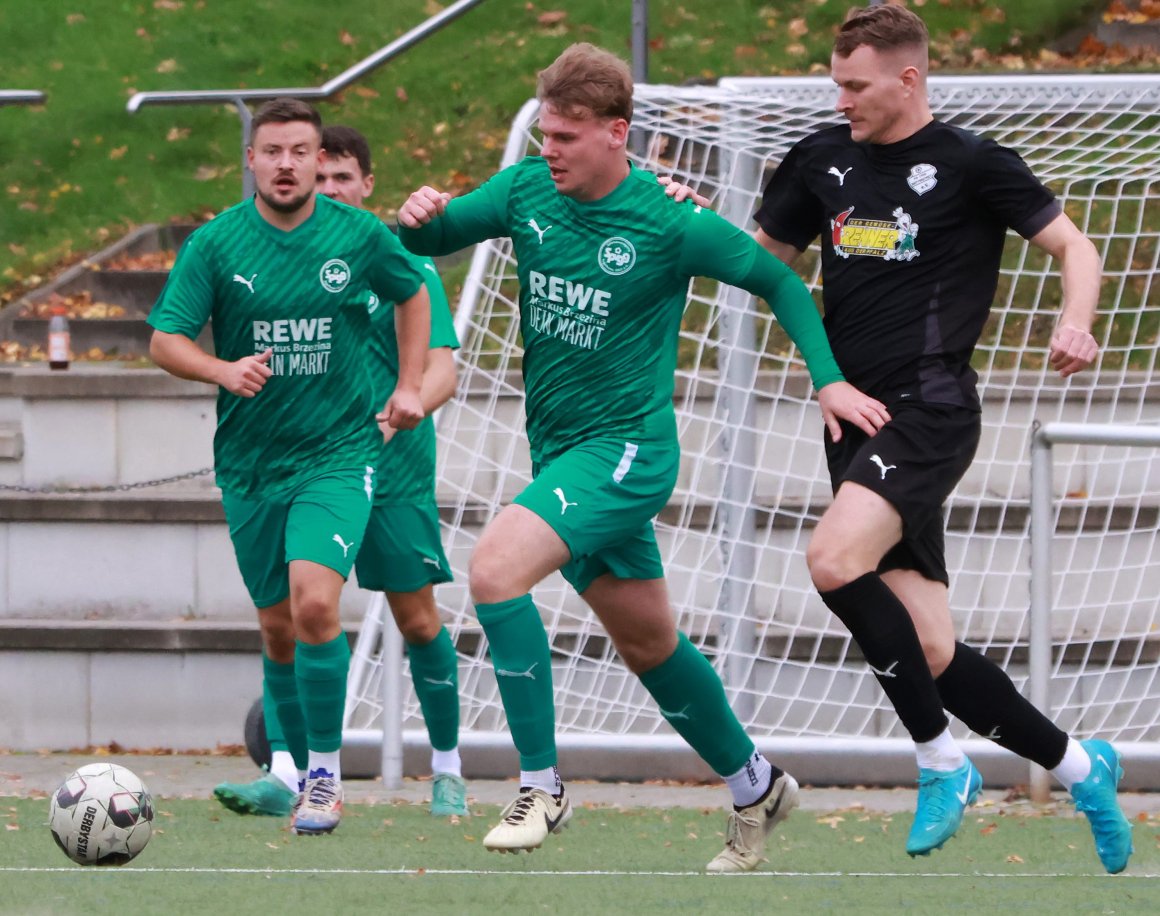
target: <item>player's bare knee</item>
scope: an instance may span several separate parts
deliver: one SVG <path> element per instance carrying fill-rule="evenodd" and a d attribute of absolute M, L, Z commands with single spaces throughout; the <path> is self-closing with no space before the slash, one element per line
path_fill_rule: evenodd
<path fill-rule="evenodd" d="M 405 642 L 411 645 L 426 645 L 437 637 L 442 627 L 437 610 L 432 609 L 434 613 L 428 613 L 425 609 L 415 608 L 407 608 L 401 613 L 395 613 L 395 621 Z"/>
<path fill-rule="evenodd" d="M 295 639 L 293 626 L 285 627 L 281 626 L 270 628 L 263 624 L 262 628 L 262 636 L 264 651 L 267 657 L 278 664 L 288 664 L 294 661 Z"/>
<path fill-rule="evenodd" d="M 828 592 L 848 584 L 865 572 L 858 563 L 852 561 L 848 551 L 841 549 L 841 545 L 830 539 L 820 539 L 816 537 L 811 540 L 807 550 L 806 559 L 812 582 L 819 592 Z"/>
<path fill-rule="evenodd" d="M 293 610 L 295 635 L 298 640 L 309 643 L 318 644 L 332 640 L 341 632 L 341 626 L 338 620 L 338 607 L 321 594 L 307 591 L 295 595 Z"/>

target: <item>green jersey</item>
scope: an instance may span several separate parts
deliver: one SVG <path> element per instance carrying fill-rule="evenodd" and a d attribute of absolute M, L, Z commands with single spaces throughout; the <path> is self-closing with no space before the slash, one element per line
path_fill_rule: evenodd
<path fill-rule="evenodd" d="M 594 202 L 576 201 L 557 192 L 544 159 L 531 156 L 497 174 L 476 191 L 450 201 L 442 216 L 416 230 L 400 227 L 400 238 L 412 252 L 440 255 L 488 238 L 511 236 L 518 265 L 527 429 L 534 461 L 546 461 L 579 443 L 600 436 L 677 441 L 673 394 L 680 323 L 692 276 L 708 276 L 746 289 L 765 299 L 805 357 L 816 387 L 843 379 L 830 351 L 815 303 L 797 276 L 736 226 L 690 202 L 676 204 L 649 173 L 634 169 L 610 194 Z"/>
<path fill-rule="evenodd" d="M 374 214 L 318 197 L 311 217 L 288 233 L 263 220 L 251 199 L 224 212 L 190 235 L 148 320 L 156 330 L 195 338 L 210 318 L 216 355 L 227 362 L 271 350 L 271 376 L 255 397 L 244 398 L 219 389 L 214 454 L 218 486 L 253 500 L 284 491 L 329 470 L 372 465 L 382 440 L 373 416 L 382 405 L 374 402 L 367 344 L 373 318 L 367 307 L 368 288 L 385 301 L 403 301 L 417 293 L 423 279 L 395 237 Z"/>
<path fill-rule="evenodd" d="M 399 430 L 383 447 L 376 466 L 376 487 L 374 501 L 376 505 L 411 504 L 434 500 L 435 478 L 435 434 L 433 418 L 427 415 L 413 430 Z M 375 404 L 381 408 L 394 390 L 398 376 L 398 351 L 394 319 L 395 311 L 393 303 L 383 303 L 372 293 L 368 310 L 376 318 L 370 339 L 371 359 L 370 367 L 374 390 Z M 446 347 L 455 349 L 459 346 L 446 293 L 432 259 L 407 254 L 421 274 L 431 299 L 430 349 Z"/>

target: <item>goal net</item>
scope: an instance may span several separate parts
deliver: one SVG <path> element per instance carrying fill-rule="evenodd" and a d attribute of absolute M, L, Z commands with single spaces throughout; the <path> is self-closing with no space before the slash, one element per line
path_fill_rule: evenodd
<path fill-rule="evenodd" d="M 1033 422 L 1160 423 L 1160 395 L 1153 377 L 1160 310 L 1152 295 L 1160 254 L 1160 81 L 1153 77 L 1047 77 L 931 78 L 935 116 L 1013 146 L 1053 191 L 1105 260 L 1096 336 L 1103 348 L 1097 367 L 1064 383 L 1046 366 L 1046 347 L 1062 295 L 1056 264 L 1013 233 L 1007 242 L 997 300 L 975 356 L 984 404 L 984 433 L 974 465 L 946 506 L 948 563 L 956 633 L 1005 667 L 1022 690 L 1028 677 L 1029 449 Z M 810 584 L 803 555 L 812 529 L 831 497 L 821 444 L 821 419 L 801 360 L 766 308 L 737 291 L 698 279 L 692 284 L 681 334 L 675 396 L 683 458 L 677 489 L 656 524 L 679 626 L 719 669 L 736 712 L 761 746 L 782 742 L 831 758 L 823 771 L 840 782 L 843 755 L 905 734 L 846 631 L 823 606 Z M 1151 449 L 1057 446 L 1050 714 L 1077 738 L 1096 734 L 1143 748 L 1160 741 L 1160 548 L 1160 461 Z M 467 558 L 484 524 L 531 480 L 523 418 L 515 270 L 507 239 L 478 246 L 458 309 L 460 392 L 439 414 L 438 496 L 456 583 L 438 588 L 437 599 L 459 651 L 464 743 L 511 748 L 497 689 L 466 587 Z M 713 87 L 638 86 L 631 150 L 637 164 L 694 185 L 727 218 L 749 229 L 766 177 L 794 142 L 836 119 L 829 79 L 728 79 Z M 552 643 L 559 740 L 606 751 L 673 746 L 676 737 L 636 679 L 626 671 L 594 617 L 557 575 L 533 592 Z M 372 640 L 352 669 L 347 729 L 382 728 L 381 644 Z M 503 165 L 537 151 L 532 101 L 514 122 Z M 422 719 L 407 678 L 399 694 L 407 740 L 423 743 Z M 798 261 L 804 279 L 818 288 L 817 249 Z"/>

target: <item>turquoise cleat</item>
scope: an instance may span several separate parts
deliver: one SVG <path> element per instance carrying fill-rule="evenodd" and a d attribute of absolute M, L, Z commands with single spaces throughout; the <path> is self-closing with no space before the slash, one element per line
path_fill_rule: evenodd
<path fill-rule="evenodd" d="M 1105 740 L 1091 739 L 1080 743 L 1091 760 L 1091 771 L 1086 779 L 1072 786 L 1070 791 L 1076 808 L 1087 817 L 1100 861 L 1108 873 L 1117 874 L 1124 870 L 1132 853 L 1131 826 L 1118 804 L 1117 789 L 1124 772 L 1119 764 L 1120 754 Z"/>
<path fill-rule="evenodd" d="M 463 817 L 468 816 L 469 812 L 466 801 L 466 785 L 464 779 L 448 773 L 436 773 L 433 780 L 431 805 L 430 811 L 433 816 L 442 817 L 458 816 Z"/>
<path fill-rule="evenodd" d="M 958 830 L 966 808 L 975 801 L 982 786 L 981 775 L 968 759 L 961 768 L 951 771 L 920 769 L 918 783 L 919 787 L 915 819 L 906 844 L 906 852 L 912 857 L 929 854 L 933 850 L 941 848 Z"/>
<path fill-rule="evenodd" d="M 226 808 L 239 814 L 274 816 L 284 816 L 290 814 L 292 806 L 297 794 L 290 789 L 277 776 L 267 773 L 260 778 L 248 783 L 222 783 L 215 787 L 213 794 Z"/>

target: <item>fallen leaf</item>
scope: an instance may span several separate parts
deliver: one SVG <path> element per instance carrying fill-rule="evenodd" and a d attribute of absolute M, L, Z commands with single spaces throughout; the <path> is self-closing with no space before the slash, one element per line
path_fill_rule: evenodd
<path fill-rule="evenodd" d="M 85 21 L 85 16 L 81 13 L 72 13 L 67 15 L 66 19 L 66 23 L 71 26 Z"/>
<path fill-rule="evenodd" d="M 165 59 L 159 63 L 155 69 L 157 73 L 170 73 L 174 72 L 179 68 L 175 59 Z"/>
<path fill-rule="evenodd" d="M 126 146 L 120 146 L 110 150 L 108 159 L 115 160 L 121 159 L 127 151 L 128 147 Z"/>
<path fill-rule="evenodd" d="M 352 90 L 356 95 L 362 98 L 371 99 L 380 97 L 380 93 L 376 90 L 370 87 L 361 85 L 356 85 Z"/>
<path fill-rule="evenodd" d="M 191 132 L 190 128 L 171 127 L 166 135 L 166 140 L 169 142 L 174 142 L 188 138 Z"/>
<path fill-rule="evenodd" d="M 153 5 L 156 10 L 176 11 L 181 9 L 185 6 L 182 0 L 155 0 Z"/>
<path fill-rule="evenodd" d="M 406 90 L 401 86 L 397 87 L 395 92 L 396 98 L 400 101 L 404 103 L 408 101 L 408 96 Z"/>
<path fill-rule="evenodd" d="M 800 17 L 791 20 L 786 26 L 786 30 L 791 37 L 796 38 L 800 38 L 808 33 L 809 29 L 805 19 Z"/>
<path fill-rule="evenodd" d="M 353 46 L 355 43 L 355 39 L 348 30 L 342 29 L 339 34 L 339 39 L 340 43 L 346 46 Z"/>
<path fill-rule="evenodd" d="M 548 11 L 540 14 L 537 18 L 537 22 L 540 26 L 547 27 L 556 25 L 564 21 L 567 17 L 567 11 Z"/>
<path fill-rule="evenodd" d="M 1020 856 L 1013 854 L 1007 856 L 1006 861 L 1012 864 L 1023 864 L 1024 860 Z"/>

